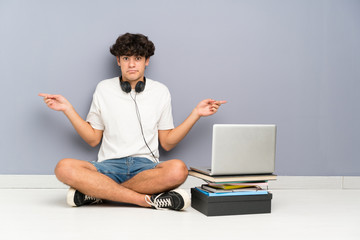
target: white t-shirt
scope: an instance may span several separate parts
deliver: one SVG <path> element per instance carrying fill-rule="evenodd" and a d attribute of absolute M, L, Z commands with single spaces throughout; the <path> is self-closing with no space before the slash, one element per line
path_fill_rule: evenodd
<path fill-rule="evenodd" d="M 166 130 L 174 128 L 171 105 L 171 97 L 168 89 L 164 84 L 150 79 L 146 79 L 146 85 L 144 91 L 140 93 L 136 93 L 133 89 L 131 93 L 126 93 L 121 90 L 118 77 L 101 81 L 97 86 L 93 96 L 93 100 L 86 121 L 90 123 L 92 127 L 99 130 L 103 130 L 103 136 L 101 145 L 98 156 L 98 161 L 103 161 L 109 159 L 119 158 L 131 156 L 136 157 L 145 157 L 155 162 L 155 160 L 146 145 L 143 139 L 134 101 L 131 96 L 135 98 L 138 106 L 143 130 L 146 141 L 156 158 L 159 158 L 158 143 L 158 130 Z"/>

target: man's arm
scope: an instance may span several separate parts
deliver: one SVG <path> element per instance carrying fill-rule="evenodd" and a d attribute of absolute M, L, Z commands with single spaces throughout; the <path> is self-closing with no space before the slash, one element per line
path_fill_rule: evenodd
<path fill-rule="evenodd" d="M 210 99 L 205 99 L 198 104 L 187 118 L 186 118 L 184 122 L 177 127 L 173 129 L 167 130 L 159 130 L 159 139 L 160 143 L 164 150 L 168 151 L 175 147 L 188 133 L 194 125 L 200 118 L 204 116 L 208 116 L 212 115 L 217 112 L 218 108 L 227 101 L 217 101 Z"/>
<path fill-rule="evenodd" d="M 70 121 L 73 126 L 78 133 L 89 145 L 93 147 L 97 146 L 100 142 L 102 137 L 103 131 L 95 129 L 87 122 L 82 119 L 75 110 L 68 100 L 64 97 L 60 95 L 56 95 L 40 93 L 39 96 L 43 97 L 46 104 L 50 108 L 56 111 L 62 111 L 67 117 Z"/>

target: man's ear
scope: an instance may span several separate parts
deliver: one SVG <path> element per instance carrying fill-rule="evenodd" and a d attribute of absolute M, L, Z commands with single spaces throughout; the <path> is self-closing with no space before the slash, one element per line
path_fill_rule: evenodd
<path fill-rule="evenodd" d="M 145 62 L 145 66 L 148 66 L 149 65 L 150 57 L 148 57 Z"/>
<path fill-rule="evenodd" d="M 118 66 L 120 66 L 120 57 L 118 56 L 116 56 Z"/>

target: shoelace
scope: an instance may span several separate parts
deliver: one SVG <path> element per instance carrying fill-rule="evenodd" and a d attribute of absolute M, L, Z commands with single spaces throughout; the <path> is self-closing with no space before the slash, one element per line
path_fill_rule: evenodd
<path fill-rule="evenodd" d="M 84 201 L 94 201 L 90 204 L 95 204 L 100 203 L 103 201 L 101 199 L 97 199 L 97 198 L 91 196 L 85 195 Z"/>
<path fill-rule="evenodd" d="M 172 203 L 170 198 L 160 198 L 160 199 L 158 198 L 164 194 L 162 193 L 157 196 L 156 196 L 154 200 L 152 202 L 150 196 L 146 195 L 145 197 L 145 201 L 149 204 L 157 209 L 161 209 L 165 210 L 168 207 L 172 206 Z"/>

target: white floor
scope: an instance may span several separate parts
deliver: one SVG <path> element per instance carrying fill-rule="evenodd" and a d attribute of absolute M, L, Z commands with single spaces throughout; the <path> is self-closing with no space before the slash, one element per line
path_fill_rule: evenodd
<path fill-rule="evenodd" d="M 75 208 L 68 207 L 65 202 L 66 189 L 0 189 L 0 239 L 107 239 L 226 239 L 312 239 L 340 239 L 345 240 L 360 239 L 360 190 L 273 190 L 272 214 L 260 214 L 214 217 L 207 217 L 190 207 L 184 212 L 154 210 L 119 204 L 108 204 Z"/>

